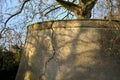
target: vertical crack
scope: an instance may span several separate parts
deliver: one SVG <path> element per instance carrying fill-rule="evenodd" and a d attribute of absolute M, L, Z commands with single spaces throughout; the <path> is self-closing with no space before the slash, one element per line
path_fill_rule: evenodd
<path fill-rule="evenodd" d="M 46 80 L 46 76 L 45 76 L 47 68 L 48 63 L 53 59 L 54 59 L 55 54 L 56 54 L 55 44 L 54 40 L 55 42 L 54 37 L 54 31 L 53 27 L 52 27 L 54 22 L 52 22 L 50 26 L 51 32 L 51 44 L 52 42 L 51 46 L 52 44 L 53 53 L 51 57 L 45 62 L 44 69 L 42 75 L 40 76 L 40 80 Z"/>

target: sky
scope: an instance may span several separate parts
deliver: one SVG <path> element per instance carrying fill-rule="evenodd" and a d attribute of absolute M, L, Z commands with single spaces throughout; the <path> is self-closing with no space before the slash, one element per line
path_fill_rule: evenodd
<path fill-rule="evenodd" d="M 34 16 L 33 14 L 36 13 L 38 13 L 40 10 L 42 13 L 41 9 L 44 9 L 49 6 L 53 4 L 55 0 L 43 0 L 45 4 L 38 4 L 37 0 L 31 0 L 31 2 L 26 4 L 23 11 L 18 15 L 17 15 L 10 19 L 8 23 L 7 22 L 7 27 L 8 27 L 15 30 L 16 32 L 21 33 L 23 34 L 20 36 L 25 37 L 26 35 L 27 29 L 27 25 L 38 22 L 53 20 L 54 17 L 54 20 L 58 20 L 62 19 L 65 15 L 66 14 L 58 15 L 61 13 L 65 11 L 64 8 L 61 9 L 55 12 L 52 12 L 47 15 L 49 16 L 45 16 L 43 17 L 42 15 L 42 17 L 38 14 Z M 0 0 L 0 21 L 1 19 L 2 20 L 5 22 L 7 19 L 8 17 L 9 19 L 10 15 L 14 14 L 19 10 L 21 5 L 23 1 L 24 0 Z M 103 19 L 105 15 L 106 16 L 107 16 L 107 12 L 106 8 L 107 9 L 106 5 L 105 0 L 98 0 L 98 3 L 101 3 L 99 4 L 97 4 L 94 8 L 92 12 L 93 13 L 95 14 L 90 18 L 95 19 Z M 1 21 L 0 22 L 0 30 L 3 26 L 4 28 L 3 23 L 1 23 Z M 11 33 L 13 36 L 15 32 L 13 31 L 11 31 Z M 38 7 L 34 7 L 36 6 L 34 5 L 39 6 L 41 5 L 41 7 L 37 8 Z M 74 15 L 72 19 L 76 19 Z M 25 40 L 25 38 L 21 38 L 23 39 L 24 42 Z M 16 39 L 14 37 L 11 37 L 15 39 L 14 42 Z M 46 11 L 46 12 L 50 10 L 49 9 L 47 10 Z M 99 7 L 102 6 L 101 8 Z M 59 15 L 58 17 L 56 16 Z M 11 38 L 10 36 L 9 38 Z M 34 19 L 31 19 L 32 18 Z"/>
<path fill-rule="evenodd" d="M 21 3 L 22 5 L 22 0 L 21 1 L 20 3 L 19 0 L 6 0 L 6 1 L 7 4 L 0 4 L 0 9 L 2 5 L 2 13 L 4 16 L 4 22 L 10 15 L 8 14 L 13 14 L 17 12 L 19 10 Z M 95 7 L 92 12 L 93 13 L 95 14 L 91 16 L 93 17 L 90 18 L 99 19 L 101 18 L 102 20 L 104 17 L 105 16 L 108 14 L 102 14 L 103 12 L 106 13 L 108 12 L 104 12 L 107 10 L 104 8 L 105 9 L 101 8 L 98 9 L 99 5 L 98 5 L 96 6 Z M 7 23 L 10 25 L 12 25 L 12 22 L 15 23 L 13 22 L 18 20 L 18 22 L 20 17 L 21 19 L 24 15 L 23 13 L 23 16 L 21 12 L 21 15 L 17 16 L 14 16 L 18 19 L 17 20 L 13 20 L 16 19 L 14 17 Z M 52 19 L 48 19 L 44 17 L 44 19 L 40 19 L 42 20 L 38 19 L 38 16 L 35 17 L 37 18 L 33 18 L 35 19 L 31 21 L 31 23 L 43 21 L 50 20 Z M 49 5 L 54 4 L 52 3 L 56 0 L 42 0 Z M 65 10 L 61 9 L 60 11 L 55 13 L 52 13 L 48 14 L 52 17 L 56 17 L 51 15 L 56 15 Z M 65 14 L 61 15 L 58 15 L 60 16 L 56 19 L 62 19 L 60 18 L 64 17 Z M 98 0 L 99 2 L 103 2 L 103 0 Z M 29 10 L 28 12 L 30 14 L 31 14 Z M 5 0 L 0 0 L 1 1 L 5 1 Z M 75 19 L 75 17 L 72 18 Z M 106 3 L 101 3 L 104 4 Z M 30 24 L 29 22 L 28 24 Z"/>

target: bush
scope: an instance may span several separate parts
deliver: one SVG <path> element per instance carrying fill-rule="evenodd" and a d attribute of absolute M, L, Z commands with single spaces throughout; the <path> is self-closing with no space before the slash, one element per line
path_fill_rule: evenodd
<path fill-rule="evenodd" d="M 2 49 L 4 48 L 0 47 L 0 79 L 7 80 L 14 80 L 16 75 L 20 60 L 22 52 L 22 49 L 16 49 L 16 53 L 14 50 L 14 52 L 10 50 Z"/>

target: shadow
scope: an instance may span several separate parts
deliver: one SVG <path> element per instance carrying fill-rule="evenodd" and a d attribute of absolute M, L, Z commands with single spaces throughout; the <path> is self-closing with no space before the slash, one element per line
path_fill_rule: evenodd
<path fill-rule="evenodd" d="M 51 25 L 51 23 L 42 23 L 46 25 L 47 26 L 45 26 L 41 24 L 37 24 L 37 28 L 32 25 L 35 28 L 31 29 L 28 28 L 27 40 L 26 38 L 26 40 L 25 51 L 21 59 L 21 61 L 17 75 L 16 80 L 120 80 L 119 73 L 120 75 L 120 69 L 119 67 L 120 65 L 118 64 L 113 60 L 112 61 L 110 57 L 105 56 L 104 51 L 102 47 L 101 40 L 102 42 L 102 36 L 108 37 L 106 35 L 100 34 L 107 28 L 97 28 L 82 26 L 82 28 L 78 27 L 78 26 L 74 28 L 74 24 L 72 27 L 65 27 L 71 24 L 68 22 L 65 24 L 54 22 L 53 24 L 60 25 L 56 27 L 53 27 L 56 25 Z M 45 27 L 48 26 L 47 29 L 42 29 L 38 27 Z M 79 24 L 76 25 L 84 24 L 80 22 L 75 22 Z M 64 25 L 64 27 L 58 27 L 62 25 Z"/>
<path fill-rule="evenodd" d="M 55 76 L 56 72 L 49 73 L 52 70 L 48 70 L 49 66 L 47 66 L 52 59 L 50 58 L 54 57 L 54 52 L 57 52 L 53 50 L 55 49 L 56 50 L 55 48 L 57 48 L 57 45 L 53 45 L 58 43 L 55 43 L 55 36 L 54 39 L 54 44 L 52 40 L 53 40 L 53 31 L 50 29 L 46 29 L 44 30 L 28 30 L 26 42 L 24 52 L 22 56 L 18 71 L 17 73 L 16 80 L 38 80 L 36 79 L 42 80 L 46 77 L 51 76 L 51 79 L 54 80 L 54 74 Z M 57 69 L 58 67 L 51 66 L 55 68 L 53 69 L 57 71 Z M 48 73 L 49 75 L 46 74 L 47 71 Z M 44 26 L 40 26 L 38 27 L 42 27 Z M 54 63 L 56 63 L 55 60 Z"/>
<path fill-rule="evenodd" d="M 109 31 L 107 31 L 103 28 L 102 29 L 98 29 L 97 28 L 95 30 L 97 32 L 97 35 L 96 36 L 94 35 L 94 31 L 91 36 L 92 36 L 92 38 L 85 39 L 85 41 L 81 41 L 81 40 L 79 40 L 79 38 L 81 35 L 84 34 L 84 33 L 89 32 L 90 28 L 88 29 L 86 28 L 87 30 L 84 30 L 84 32 L 81 33 L 82 28 L 78 33 L 77 35 L 76 34 L 74 39 L 71 44 L 72 44 L 72 47 L 70 48 L 71 51 L 70 51 L 70 55 L 67 56 L 67 58 L 64 60 L 61 61 L 61 66 L 65 68 L 66 69 L 61 71 L 63 75 L 62 75 L 62 78 L 60 80 L 119 80 L 120 79 L 119 74 L 120 74 L 119 70 L 120 71 L 120 68 L 119 67 L 120 65 L 114 59 L 108 56 L 106 56 L 106 54 L 104 52 L 105 49 L 103 48 L 103 45 L 105 45 L 105 44 L 101 44 L 101 42 L 103 40 L 103 36 L 106 37 L 106 39 L 109 39 L 110 38 L 110 36 L 108 36 L 108 35 L 111 35 L 109 34 Z M 88 44 L 88 45 L 85 45 L 87 47 L 81 48 L 81 46 L 77 46 L 77 45 L 83 45 L 83 44 L 78 44 L 79 41 L 81 41 L 81 43 Z M 99 46 L 99 48 L 95 48 L 94 46 L 92 46 L 92 44 L 89 43 L 94 43 Z M 85 49 L 85 51 L 82 50 L 78 54 L 77 49 L 79 47 L 79 49 Z M 87 50 L 88 45 L 90 44 L 91 46 L 88 46 L 93 48 L 90 48 L 89 50 Z M 87 43 L 86 40 L 90 40 L 91 39 L 91 41 L 90 42 L 88 41 Z M 106 34 L 103 34 L 104 31 Z M 106 47 L 108 44 L 106 44 Z M 106 34 L 108 34 L 107 36 Z M 95 37 L 97 37 L 96 39 Z M 75 64 L 73 65 L 73 64 Z M 93 28 L 92 28 L 93 29 Z M 102 32 L 102 33 L 101 32 Z M 91 34 L 91 33 L 90 33 Z M 94 36 L 93 36 L 94 35 Z M 87 36 L 86 36 L 87 37 Z M 105 40 L 105 39 L 104 39 Z M 76 45 L 76 46 L 75 46 Z M 86 49 L 85 48 L 86 48 Z M 62 68 L 63 69 L 63 68 Z M 68 68 L 68 69 L 67 68 Z M 56 80 L 57 80 L 57 79 Z"/>

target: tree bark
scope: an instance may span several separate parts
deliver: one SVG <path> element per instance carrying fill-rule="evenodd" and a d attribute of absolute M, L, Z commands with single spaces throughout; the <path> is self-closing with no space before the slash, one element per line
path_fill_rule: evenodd
<path fill-rule="evenodd" d="M 66 9 L 74 13 L 78 20 L 79 19 L 84 19 L 92 17 L 91 16 L 91 11 L 95 4 L 96 4 L 97 0 L 79 0 L 79 4 L 75 4 L 72 2 L 61 0 L 55 0 L 60 4 Z M 74 0 L 74 1 L 75 1 L 76 0 Z"/>

